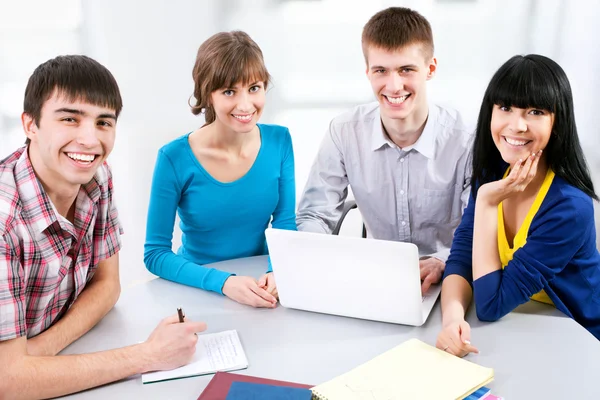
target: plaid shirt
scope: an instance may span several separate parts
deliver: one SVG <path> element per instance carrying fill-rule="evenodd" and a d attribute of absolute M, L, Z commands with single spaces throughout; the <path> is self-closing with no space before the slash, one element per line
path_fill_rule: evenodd
<path fill-rule="evenodd" d="M 120 236 L 122 232 L 112 195 L 112 176 L 108 164 L 104 163 L 89 183 L 81 187 L 76 200 L 75 225 L 59 214 L 36 177 L 25 146 L 0 162 L 0 341 L 23 336 L 32 337 L 46 330 L 70 308 L 92 278 L 100 261 L 110 257 L 119 251 L 121 244 Z"/>

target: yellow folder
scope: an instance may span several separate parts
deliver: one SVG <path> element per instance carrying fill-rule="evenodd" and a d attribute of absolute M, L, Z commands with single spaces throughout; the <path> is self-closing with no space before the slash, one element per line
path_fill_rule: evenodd
<path fill-rule="evenodd" d="M 462 399 L 493 380 L 493 369 L 480 366 L 455 356 L 415 339 L 411 339 L 346 373 L 313 388 L 313 398 L 320 400 L 409 400 L 418 399 L 429 400 Z"/>

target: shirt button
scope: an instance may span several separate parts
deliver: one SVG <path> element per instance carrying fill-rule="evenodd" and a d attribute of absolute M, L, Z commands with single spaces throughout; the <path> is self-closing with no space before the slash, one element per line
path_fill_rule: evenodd
<path fill-rule="evenodd" d="M 400 193 L 402 195 L 404 195 L 405 192 L 403 191 L 405 190 L 401 190 Z"/>
<path fill-rule="evenodd" d="M 404 162 L 404 158 L 401 158 L 400 161 L 402 164 Z"/>
<path fill-rule="evenodd" d="M 402 226 L 405 226 L 407 224 L 405 223 L 407 222 L 403 221 L 401 222 Z"/>

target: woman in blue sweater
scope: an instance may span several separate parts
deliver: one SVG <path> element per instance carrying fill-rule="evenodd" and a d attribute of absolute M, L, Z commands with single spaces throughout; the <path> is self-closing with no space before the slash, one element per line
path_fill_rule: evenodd
<path fill-rule="evenodd" d="M 258 124 L 265 102 L 265 94 L 270 78 L 260 48 L 245 32 L 235 31 L 215 34 L 200 46 L 193 72 L 195 105 L 191 106 L 194 114 L 204 113 L 205 123 L 202 127 L 167 144 L 159 150 L 153 178 L 148 215 L 144 260 L 149 271 L 165 279 L 223 294 L 237 302 L 257 307 L 275 307 L 277 293 L 272 271 L 257 279 L 247 276 L 239 276 L 203 265 L 230 259 L 268 254 L 264 232 L 270 221 L 275 228 L 295 230 L 295 196 L 294 159 L 290 134 L 287 128 L 275 125 Z M 176 211 L 181 221 L 182 245 L 175 255 L 172 250 L 172 240 Z"/>
<path fill-rule="evenodd" d="M 597 250 L 592 199 L 597 199 L 577 135 L 570 84 L 562 68 L 551 59 L 538 55 L 512 57 L 494 75 L 485 93 L 479 116 L 473 150 L 473 186 L 470 201 L 455 234 L 443 281 L 442 292 L 443 330 L 438 336 L 437 347 L 458 356 L 479 351 L 470 342 L 470 327 L 463 316 L 473 296 L 478 318 L 485 321 L 496 321 L 530 299 L 550 304 L 575 320 L 600 340 L 600 256 Z"/>

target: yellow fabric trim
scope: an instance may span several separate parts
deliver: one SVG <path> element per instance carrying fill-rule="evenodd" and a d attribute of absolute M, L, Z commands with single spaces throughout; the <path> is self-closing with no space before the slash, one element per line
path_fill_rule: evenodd
<path fill-rule="evenodd" d="M 544 199 L 547 194 L 552 183 L 555 175 L 553 171 L 549 169 L 537 195 L 524 220 L 514 237 L 513 242 L 513 248 L 510 247 L 507 240 L 504 222 L 503 207 L 502 202 L 498 206 L 498 248 L 503 269 L 505 268 L 512 259 L 515 251 L 522 247 L 526 244 L 528 232 L 532 221 L 539 209 Z M 552 305 L 554 304 L 543 289 L 538 293 L 531 296 L 531 299 Z M 510 166 L 502 177 L 504 178 L 509 174 Z"/>

